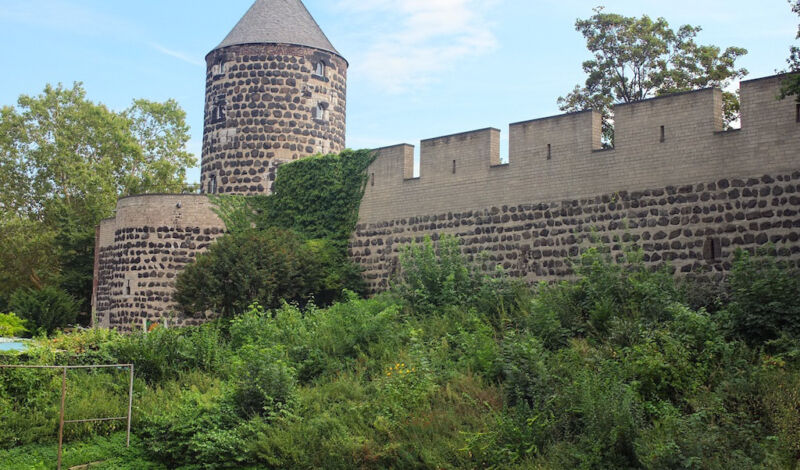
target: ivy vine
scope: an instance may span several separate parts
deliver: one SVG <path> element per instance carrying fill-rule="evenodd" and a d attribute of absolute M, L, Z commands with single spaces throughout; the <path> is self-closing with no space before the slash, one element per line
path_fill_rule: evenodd
<path fill-rule="evenodd" d="M 278 170 L 272 196 L 213 196 L 211 200 L 230 233 L 240 232 L 254 228 L 261 231 L 273 228 L 293 230 L 307 239 L 325 239 L 344 251 L 357 223 L 359 210 L 368 179 L 367 169 L 375 159 L 374 153 L 367 150 L 346 150 L 339 154 L 318 155 L 282 165 Z"/>

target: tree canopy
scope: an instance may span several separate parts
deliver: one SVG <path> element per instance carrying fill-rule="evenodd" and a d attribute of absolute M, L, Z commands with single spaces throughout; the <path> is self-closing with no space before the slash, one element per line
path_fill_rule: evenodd
<path fill-rule="evenodd" d="M 781 93 L 781 98 L 785 98 L 789 96 L 794 96 L 796 101 L 800 103 L 800 46 L 792 46 L 790 49 L 790 56 L 788 60 L 789 68 L 787 72 L 792 74 L 784 82 Z M 800 0 L 789 0 L 789 3 L 792 4 L 792 11 L 800 17 Z M 798 32 L 795 39 L 800 39 L 800 25 L 798 25 Z"/>
<path fill-rule="evenodd" d="M 697 44 L 694 40 L 702 28 L 685 24 L 674 31 L 664 18 L 652 19 L 646 15 L 639 18 L 604 12 L 600 6 L 590 18 L 576 21 L 576 29 L 585 37 L 588 49 L 593 57 L 582 64 L 587 76 L 585 83 L 575 87 L 573 91 L 557 100 L 561 110 L 569 112 L 594 109 L 604 115 L 604 137 L 609 145 L 613 144 L 612 105 L 619 103 L 628 103 L 667 94 L 715 86 L 725 89 L 735 80 L 748 74 L 745 69 L 736 67 L 736 60 L 748 52 L 742 48 L 730 47 L 722 51 L 718 46 Z M 725 92 L 725 123 L 731 123 L 738 118 L 739 102 L 737 93 Z"/>
<path fill-rule="evenodd" d="M 0 229 L 4 235 L 0 238 L 0 303 L 5 303 L 13 291 L 20 288 L 42 288 L 47 285 L 59 287 L 79 300 L 82 311 L 87 311 L 91 289 L 94 237 L 94 228 L 101 219 L 112 216 L 118 197 L 151 192 L 180 192 L 186 188 L 186 168 L 194 164 L 195 158 L 185 149 L 190 136 L 185 113 L 173 99 L 162 103 L 136 99 L 129 108 L 119 112 L 89 100 L 81 83 L 75 83 L 71 88 L 47 85 L 39 96 L 20 96 L 16 105 L 0 107 Z"/>

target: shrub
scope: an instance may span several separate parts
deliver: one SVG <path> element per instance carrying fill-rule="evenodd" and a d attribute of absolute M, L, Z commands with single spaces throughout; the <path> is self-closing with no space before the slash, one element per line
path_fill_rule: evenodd
<path fill-rule="evenodd" d="M 63 328 L 74 323 L 78 313 L 78 304 L 76 300 L 64 291 L 54 287 L 45 287 L 41 290 L 27 289 L 19 289 L 11 296 L 10 309 L 29 322 L 30 328 L 49 334 L 60 328 Z"/>
<path fill-rule="evenodd" d="M 771 340 L 777 339 L 784 333 L 796 338 L 800 337 L 800 273 L 777 261 L 772 256 L 753 257 L 747 252 L 739 250 L 736 254 L 729 280 L 729 286 L 731 301 L 721 314 L 726 322 L 731 334 L 746 341 L 751 345 L 762 345 Z"/>
<path fill-rule="evenodd" d="M 282 347 L 262 348 L 252 345 L 248 345 L 241 349 L 233 365 L 232 388 L 232 400 L 242 417 L 263 416 L 269 416 L 279 412 L 290 404 L 295 390 L 295 371 L 286 361 L 284 352 Z"/>
<path fill-rule="evenodd" d="M 394 282 L 393 290 L 404 299 L 414 312 L 424 315 L 430 315 L 444 306 L 473 304 L 492 317 L 497 327 L 510 310 L 516 307 L 517 297 L 522 293 L 521 282 L 510 280 L 502 269 L 477 261 L 470 262 L 462 253 L 459 238 L 443 234 L 436 243 L 428 236 L 422 244 L 413 244 L 407 247 L 400 257 L 400 270 Z"/>
<path fill-rule="evenodd" d="M 23 334 L 28 331 L 25 327 L 25 322 L 13 313 L 5 314 L 0 313 L 0 337 L 15 337 Z"/>
<path fill-rule="evenodd" d="M 136 375 L 152 384 L 179 377 L 181 372 L 192 370 L 225 372 L 221 366 L 227 351 L 216 324 L 208 324 L 201 327 L 193 327 L 178 329 L 158 328 L 149 333 L 138 333 L 121 337 L 110 346 L 110 353 L 119 363 L 134 363 Z"/>
<path fill-rule="evenodd" d="M 253 230 L 224 236 L 179 275 L 176 284 L 175 300 L 189 313 L 217 312 L 227 317 L 244 312 L 254 301 L 267 308 L 276 308 L 284 301 L 304 304 L 314 299 L 324 302 L 329 302 L 337 298 L 344 288 L 361 289 L 363 283 L 351 263 L 323 241 L 305 242 L 294 232 L 276 228 L 270 228 L 264 231 Z"/>
<path fill-rule="evenodd" d="M 148 453 L 170 468 L 201 469 L 234 468 L 251 462 L 248 451 L 249 423 L 242 423 L 233 407 L 224 397 L 224 391 L 218 385 L 205 390 L 192 389 L 183 391 L 176 397 L 170 396 L 168 405 L 144 417 L 138 427 L 138 434 L 145 444 Z"/>

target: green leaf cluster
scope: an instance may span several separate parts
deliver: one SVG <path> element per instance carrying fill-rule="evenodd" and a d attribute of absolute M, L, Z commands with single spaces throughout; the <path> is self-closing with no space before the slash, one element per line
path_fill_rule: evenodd
<path fill-rule="evenodd" d="M 91 294 L 95 228 L 102 218 L 112 217 L 118 197 L 141 193 L 180 192 L 186 188 L 185 172 L 196 160 L 185 148 L 189 138 L 185 112 L 172 100 L 160 103 L 137 99 L 128 109 L 118 112 L 91 101 L 80 82 L 70 87 L 48 85 L 38 96 L 20 96 L 16 105 L 0 107 L 0 232 L 0 306 L 8 301 L 14 291 L 21 288 L 59 287 L 77 299 L 81 313 L 88 313 Z M 83 315 L 82 321 L 87 322 L 90 317 Z"/>
<path fill-rule="evenodd" d="M 373 152 L 344 150 L 341 154 L 320 155 L 281 165 L 271 196 L 210 196 L 216 212 L 227 226 L 227 233 L 178 276 L 175 300 L 187 311 L 197 314 L 212 312 L 228 317 L 242 312 L 254 302 L 268 308 L 278 307 L 283 301 L 327 305 L 340 297 L 344 289 L 363 293 L 364 285 L 358 269 L 346 256 L 347 245 L 358 220 L 358 212 L 367 182 L 367 169 L 374 160 Z"/>
<path fill-rule="evenodd" d="M 583 69 L 587 76 L 585 84 L 576 86 L 572 92 L 558 100 L 561 110 L 571 112 L 592 109 L 602 113 L 604 120 L 603 131 L 606 144 L 613 146 L 613 104 L 629 103 L 667 94 L 695 90 L 714 86 L 726 89 L 733 81 L 746 75 L 748 70 L 736 67 L 736 61 L 748 52 L 744 48 L 730 47 L 724 50 L 717 46 L 696 44 L 695 38 L 702 28 L 685 24 L 676 30 L 672 29 L 664 18 L 652 19 L 646 14 L 639 18 L 609 13 L 600 6 L 590 18 L 576 20 L 576 30 L 583 35 L 592 58 L 583 63 Z M 736 121 L 740 115 L 738 94 L 724 91 L 724 118 L 726 125 Z"/>
<path fill-rule="evenodd" d="M 29 331 L 25 328 L 25 321 L 19 318 L 13 313 L 6 314 L 0 313 L 0 337 L 17 337 Z"/>
<path fill-rule="evenodd" d="M 786 72 L 790 74 L 785 80 L 782 86 L 781 93 L 781 99 L 791 96 L 795 96 L 796 100 L 800 103 L 800 46 L 792 46 L 790 49 L 790 55 L 787 61 L 789 68 Z M 789 4 L 792 5 L 792 11 L 800 17 L 800 0 L 789 0 Z M 798 31 L 796 39 L 800 39 L 800 26 L 798 26 Z"/>
<path fill-rule="evenodd" d="M 0 357 L 3 362 L 82 364 L 98 361 L 136 364 L 133 450 L 121 453 L 105 450 L 106 468 L 408 468 L 653 469 L 796 468 L 800 462 L 800 338 L 794 328 L 797 275 L 767 259 L 739 254 L 735 278 L 723 286 L 716 312 L 690 307 L 687 293 L 695 286 L 676 282 L 670 272 L 646 268 L 638 249 L 614 258 L 604 246 L 588 250 L 574 261 L 574 280 L 516 290 L 495 289 L 507 285 L 500 273 L 463 283 L 481 294 L 470 294 L 453 280 L 459 272 L 483 272 L 484 268 L 436 247 L 456 242 L 437 240 L 408 253 L 406 264 L 419 272 L 416 293 L 405 288 L 399 278 L 394 291 L 366 300 L 353 294 L 327 308 L 287 305 L 271 310 L 255 306 L 237 316 L 196 327 L 123 335 L 106 331 L 84 331 L 35 340 L 25 353 Z M 60 378 L 59 372 L 18 370 L 0 374 L 0 460 L 14 468 L 36 468 L 43 455 L 35 444 L 55 442 Z M 70 416 L 115 415 L 127 406 L 126 371 L 69 372 Z M 125 423 L 110 422 L 70 427 L 66 437 L 69 461 L 79 465 L 76 442 L 88 440 L 85 457 L 97 459 L 97 439 L 124 429 Z M 443 256 L 449 269 L 435 267 Z"/>

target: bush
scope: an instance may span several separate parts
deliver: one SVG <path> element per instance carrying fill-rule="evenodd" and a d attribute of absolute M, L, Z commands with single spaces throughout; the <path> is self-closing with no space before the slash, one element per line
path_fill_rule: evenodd
<path fill-rule="evenodd" d="M 224 397 L 224 390 L 217 385 L 203 390 L 195 388 L 179 392 L 178 396 L 163 397 L 169 400 L 163 407 L 144 417 L 138 427 L 140 436 L 145 444 L 148 453 L 170 468 L 202 469 L 234 468 L 251 462 L 248 451 L 249 431 L 249 422 L 242 423 L 233 407 Z"/>
<path fill-rule="evenodd" d="M 293 397 L 295 388 L 295 371 L 287 362 L 282 348 L 277 346 L 272 348 L 260 348 L 250 344 L 241 349 L 233 366 L 232 387 L 232 399 L 241 416 L 247 418 L 254 416 L 268 416 L 276 414 L 289 405 Z"/>
<path fill-rule="evenodd" d="M 45 287 L 41 290 L 23 289 L 16 290 L 11 298 L 10 309 L 29 322 L 30 327 L 36 331 L 51 334 L 57 329 L 65 327 L 74 323 L 78 313 L 78 302 L 66 292 L 54 287 Z"/>
<path fill-rule="evenodd" d="M 404 299 L 414 312 L 424 315 L 430 315 L 444 306 L 474 305 L 493 318 L 493 323 L 498 326 L 510 311 L 516 307 L 517 299 L 523 290 L 521 281 L 511 281 L 501 268 L 476 261 L 471 263 L 461 252 L 460 241 L 455 236 L 443 235 L 435 242 L 427 236 L 422 244 L 413 244 L 407 247 L 400 257 L 400 270 L 394 284 L 393 289 L 400 297 Z"/>
<path fill-rule="evenodd" d="M 28 331 L 25 327 L 25 322 L 13 313 L 5 314 L 0 313 L 0 337 L 15 337 L 23 334 Z"/>
<path fill-rule="evenodd" d="M 777 261 L 772 256 L 753 257 L 747 252 L 739 250 L 736 254 L 729 280 L 729 286 L 731 301 L 721 314 L 732 335 L 745 341 L 752 345 L 762 345 L 769 341 L 780 338 L 783 333 L 800 339 L 800 272 Z"/>
<path fill-rule="evenodd" d="M 179 275 L 176 284 L 175 300 L 187 311 L 195 314 L 213 311 L 228 317 L 244 312 L 254 301 L 267 308 L 278 308 L 282 301 L 304 304 L 312 300 L 329 302 L 339 297 L 343 288 L 362 289 L 362 281 L 350 262 L 341 257 L 323 241 L 306 242 L 293 232 L 276 228 L 271 228 L 264 231 L 247 231 L 224 236 Z"/>
<path fill-rule="evenodd" d="M 138 333 L 121 337 L 111 344 L 109 353 L 118 363 L 131 363 L 135 365 L 136 376 L 145 379 L 150 385 L 179 377 L 181 372 L 192 370 L 225 372 L 221 366 L 227 350 L 216 325 L 210 324 L 205 326 L 176 329 L 158 328 L 149 333 Z"/>

